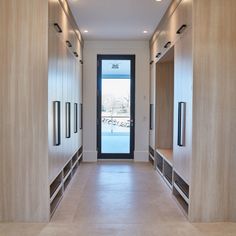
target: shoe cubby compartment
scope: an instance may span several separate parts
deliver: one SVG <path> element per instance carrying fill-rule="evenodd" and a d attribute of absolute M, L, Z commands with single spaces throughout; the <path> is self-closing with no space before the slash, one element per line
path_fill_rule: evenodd
<path fill-rule="evenodd" d="M 76 172 L 80 163 L 82 160 L 82 150 L 83 152 L 82 146 L 71 158 L 64 167 L 58 175 L 52 182 L 50 185 L 50 208 L 51 218 L 55 211 L 63 196 L 63 195 Z"/>
<path fill-rule="evenodd" d="M 158 151 L 156 154 L 156 167 L 158 171 L 162 174 L 163 174 L 163 159 L 161 155 L 159 155 Z"/>
<path fill-rule="evenodd" d="M 173 194 L 183 209 L 184 209 L 185 213 L 188 213 L 189 197 L 189 186 L 175 171 L 174 174 L 174 179 L 173 190 Z"/>
<path fill-rule="evenodd" d="M 163 174 L 165 179 L 166 179 L 170 186 L 172 186 L 173 170 L 172 165 L 165 160 L 164 159 L 163 168 Z"/>
<path fill-rule="evenodd" d="M 174 174 L 174 183 L 181 191 L 188 199 L 189 197 L 189 186 L 175 171 Z"/>
<path fill-rule="evenodd" d="M 77 162 L 78 158 L 78 152 L 75 152 L 77 153 L 73 156 L 72 161 L 72 166 Z"/>
<path fill-rule="evenodd" d="M 68 186 L 72 178 L 72 172 L 70 172 L 70 173 L 64 181 L 64 189 L 65 191 Z"/>
<path fill-rule="evenodd" d="M 72 165 L 72 161 L 69 161 L 66 165 L 63 170 L 63 178 L 66 179 L 67 177 L 67 176 L 71 170 Z"/>
<path fill-rule="evenodd" d="M 62 184 L 63 179 L 62 174 L 61 172 L 50 185 L 50 198 L 53 198 L 53 196 L 61 186 Z"/>
<path fill-rule="evenodd" d="M 181 194 L 178 188 L 177 189 L 175 183 L 173 186 L 173 194 L 177 202 L 181 207 L 184 211 L 184 212 L 187 216 L 188 212 L 189 205 L 188 202 L 189 202 L 188 199 L 185 198 L 183 194 Z"/>
<path fill-rule="evenodd" d="M 173 154 L 171 149 L 157 149 L 156 152 L 157 166 L 157 170 L 159 171 L 170 188 L 172 188 L 173 170 Z"/>
<path fill-rule="evenodd" d="M 150 145 L 149 147 L 149 161 L 154 167 L 154 159 L 155 161 L 154 156 L 154 150 Z"/>
<path fill-rule="evenodd" d="M 51 200 L 50 205 L 50 212 L 51 216 L 52 216 L 60 202 L 63 196 L 63 190 L 62 186 L 61 186 L 55 195 L 55 197 Z"/>
<path fill-rule="evenodd" d="M 71 174 L 73 177 L 76 172 L 78 168 L 79 164 L 79 162 L 77 162 L 73 167 Z"/>
<path fill-rule="evenodd" d="M 83 153 L 83 148 L 81 145 L 81 147 L 78 151 L 78 155 L 79 163 L 82 161 Z"/>

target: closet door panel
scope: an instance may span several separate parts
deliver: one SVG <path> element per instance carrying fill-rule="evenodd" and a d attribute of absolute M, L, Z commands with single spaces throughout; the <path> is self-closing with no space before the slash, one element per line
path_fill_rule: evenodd
<path fill-rule="evenodd" d="M 181 2 L 169 20 L 169 31 L 170 37 L 174 44 L 179 37 L 188 29 L 191 28 L 192 22 L 192 1 L 186 0 L 182 0 Z"/>
<path fill-rule="evenodd" d="M 191 29 L 175 44 L 175 61 L 174 76 L 175 80 L 174 89 L 174 141 L 173 139 L 174 167 L 175 170 L 189 185 L 190 181 L 190 164 L 192 153 L 192 107 L 193 85 L 192 54 L 192 40 Z M 180 143 L 180 138 L 184 142 Z M 182 112 L 182 114 L 179 113 Z"/>
<path fill-rule="evenodd" d="M 156 72 L 155 74 L 156 63 L 153 62 L 150 66 L 150 101 L 150 121 L 149 138 L 149 144 L 154 150 L 155 148 L 155 97 L 156 79 Z"/>

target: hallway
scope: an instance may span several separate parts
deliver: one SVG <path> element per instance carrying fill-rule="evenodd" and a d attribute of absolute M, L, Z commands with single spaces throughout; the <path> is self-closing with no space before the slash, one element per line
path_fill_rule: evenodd
<path fill-rule="evenodd" d="M 91 164 L 85 163 L 81 165 L 74 179 L 69 186 L 64 198 L 49 224 L 0 224 L 0 236 L 80 236 L 93 236 L 97 235 L 102 236 L 108 235 L 115 236 L 150 236 L 154 235 L 167 236 L 173 235 L 180 236 L 231 236 L 236 235 L 236 224 L 230 223 L 200 224 L 189 224 L 180 210 L 171 194 L 171 191 L 166 187 L 158 173 L 147 163 L 117 162 L 100 162 Z"/>

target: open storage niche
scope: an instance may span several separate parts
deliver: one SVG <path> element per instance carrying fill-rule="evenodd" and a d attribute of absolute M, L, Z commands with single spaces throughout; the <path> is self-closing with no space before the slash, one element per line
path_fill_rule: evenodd
<path fill-rule="evenodd" d="M 62 173 L 60 173 L 51 184 L 50 187 L 50 198 L 52 198 L 56 191 L 61 187 L 63 178 L 62 175 Z"/>
<path fill-rule="evenodd" d="M 78 159 L 78 152 L 76 153 L 75 154 L 72 159 L 72 168 L 73 166 L 76 162 Z"/>
<path fill-rule="evenodd" d="M 174 175 L 173 180 L 174 184 L 173 185 L 173 193 L 176 198 L 176 199 L 181 206 L 185 213 L 188 214 L 189 200 L 189 186 L 174 170 Z"/>
<path fill-rule="evenodd" d="M 83 147 L 82 145 L 78 152 L 78 163 L 80 164 L 82 162 L 83 158 Z"/>
<path fill-rule="evenodd" d="M 67 163 L 62 170 L 50 185 L 50 212 L 51 216 L 52 216 L 60 202 L 63 196 L 63 195 L 76 172 L 82 160 L 82 156 L 83 148 L 81 147 L 71 158 Z"/>
<path fill-rule="evenodd" d="M 71 169 L 72 165 L 72 161 L 69 161 L 66 165 L 63 170 L 63 174 L 64 180 L 66 178 Z"/>
<path fill-rule="evenodd" d="M 152 147 L 150 145 L 149 148 L 149 161 L 154 167 L 154 159 L 155 161 L 154 156 L 154 151 Z"/>
<path fill-rule="evenodd" d="M 50 212 L 51 216 L 52 216 L 60 202 L 63 196 L 63 190 L 62 185 L 59 190 L 53 199 L 50 204 Z"/>
<path fill-rule="evenodd" d="M 168 51 L 156 64 L 156 127 L 156 166 L 157 170 L 161 173 L 166 181 L 170 187 L 172 187 L 173 157 L 173 131 L 174 97 L 174 46 L 168 50 Z"/>

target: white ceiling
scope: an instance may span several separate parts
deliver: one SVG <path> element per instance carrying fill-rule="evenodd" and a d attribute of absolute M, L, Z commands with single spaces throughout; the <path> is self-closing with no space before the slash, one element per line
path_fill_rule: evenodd
<path fill-rule="evenodd" d="M 170 4 L 171 0 L 163 0 L 160 2 L 153 0 L 68 0 L 70 7 L 85 40 L 139 40 L 150 39 L 150 38 L 159 22 Z M 145 29 L 149 32 L 146 34 L 142 33 Z M 84 30 L 88 30 L 88 33 L 84 33 Z"/>

